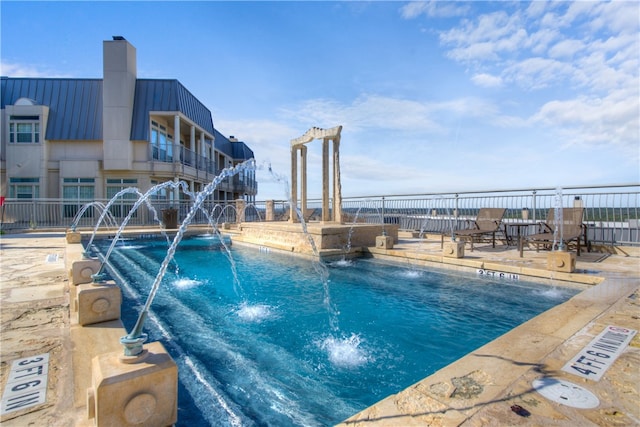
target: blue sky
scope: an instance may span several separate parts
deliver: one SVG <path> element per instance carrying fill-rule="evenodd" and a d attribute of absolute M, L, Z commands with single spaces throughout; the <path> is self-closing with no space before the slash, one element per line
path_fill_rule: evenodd
<path fill-rule="evenodd" d="M 137 49 L 138 78 L 176 78 L 211 110 L 215 127 L 226 136 L 236 135 L 254 150 L 258 164 L 270 163 L 278 175 L 290 176 L 290 141 L 313 127 L 343 126 L 340 155 L 343 196 L 353 196 L 633 183 L 640 182 L 640 4 L 636 2 L 506 2 L 401 2 L 397 1 L 347 2 L 248 2 L 232 1 L 158 2 L 17 2 L 1 1 L 1 75 L 102 78 L 102 41 L 121 34 Z M 309 145 L 309 197 L 320 197 L 320 140 Z M 285 197 L 283 188 L 261 170 L 259 200 Z"/>

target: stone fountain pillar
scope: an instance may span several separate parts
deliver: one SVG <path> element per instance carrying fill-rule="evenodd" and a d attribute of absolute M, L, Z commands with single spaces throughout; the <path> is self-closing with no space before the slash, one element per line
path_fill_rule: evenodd
<path fill-rule="evenodd" d="M 450 240 L 452 241 L 447 241 L 443 242 L 443 256 L 450 258 L 464 258 L 464 253 L 465 241 L 456 241 Z"/>
<path fill-rule="evenodd" d="M 376 242 L 376 248 L 385 249 L 391 249 L 393 248 L 394 240 L 392 236 L 387 235 L 383 235 L 381 236 L 376 236 L 375 240 Z"/>
<path fill-rule="evenodd" d="M 94 274 L 98 273 L 101 267 L 101 264 L 98 258 L 85 258 L 83 259 L 76 260 L 71 263 L 70 276 L 72 285 L 76 286 L 81 284 L 90 283 Z"/>
<path fill-rule="evenodd" d="M 93 281 L 92 276 L 100 271 L 101 264 L 98 258 L 88 257 L 83 247 L 79 238 L 72 237 L 70 241 L 69 236 L 75 234 L 80 235 L 80 233 L 67 233 L 67 241 L 69 242 L 66 246 L 65 255 L 65 265 L 69 274 L 70 284 L 69 288 L 71 309 L 74 313 L 77 312 L 77 291 L 79 285 L 90 283 Z"/>
<path fill-rule="evenodd" d="M 121 313 L 122 294 L 119 286 L 113 281 L 106 281 L 104 282 L 95 282 L 83 284 L 76 286 L 75 295 L 73 302 L 73 307 L 76 317 L 77 323 L 82 326 L 120 319 Z"/>
<path fill-rule="evenodd" d="M 177 422 L 177 392 L 178 370 L 176 365 L 161 343 L 153 342 L 145 345 L 143 353 L 138 357 L 128 357 L 116 352 L 99 355 L 92 359 L 92 378 L 91 385 L 87 392 L 87 416 L 97 426 L 117 426 L 122 427 L 145 426 L 171 426 Z"/>
<path fill-rule="evenodd" d="M 236 223 L 240 224 L 241 223 L 245 222 L 245 212 L 246 204 L 245 200 L 241 199 L 236 199 L 236 208 L 237 216 Z"/>
<path fill-rule="evenodd" d="M 81 233 L 73 230 L 67 230 L 66 233 L 66 242 L 69 243 L 81 243 Z"/>
<path fill-rule="evenodd" d="M 576 254 L 565 250 L 552 250 L 547 256 L 547 269 L 552 271 L 556 271 L 570 273 L 574 272 L 576 268 Z"/>
<path fill-rule="evenodd" d="M 274 200 L 266 200 L 265 213 L 265 221 L 274 221 L 275 219 Z"/>

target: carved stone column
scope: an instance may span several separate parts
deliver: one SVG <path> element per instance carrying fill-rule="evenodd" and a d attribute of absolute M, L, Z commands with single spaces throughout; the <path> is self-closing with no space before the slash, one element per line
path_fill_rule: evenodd
<path fill-rule="evenodd" d="M 333 196 L 334 200 L 333 207 L 333 221 L 340 223 L 342 223 L 342 204 L 341 189 L 340 170 L 339 149 L 340 141 L 340 137 L 338 137 L 333 139 L 333 161 L 334 181 L 333 179 L 334 187 Z"/>
<path fill-rule="evenodd" d="M 297 191 L 298 193 L 297 179 L 298 175 L 297 170 L 297 155 L 298 147 L 291 145 L 291 183 L 290 206 L 290 211 L 289 222 L 293 223 L 297 222 L 297 216 L 295 211 L 297 204 Z"/>
<path fill-rule="evenodd" d="M 304 146 L 300 146 L 301 160 L 301 213 L 304 219 L 306 218 L 307 210 L 307 147 L 303 145 Z"/>
<path fill-rule="evenodd" d="M 329 203 L 329 194 L 330 196 L 329 187 L 329 138 L 324 138 L 322 145 L 322 221 L 327 222 L 331 220 L 330 214 Z"/>

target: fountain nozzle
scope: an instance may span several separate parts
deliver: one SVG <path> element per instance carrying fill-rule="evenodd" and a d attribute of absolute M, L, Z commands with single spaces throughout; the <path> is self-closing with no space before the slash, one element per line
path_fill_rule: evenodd
<path fill-rule="evenodd" d="M 98 272 L 99 273 L 92 274 L 91 277 L 94 283 L 101 283 L 105 282 L 106 279 L 106 275 L 107 274 Z"/>
<path fill-rule="evenodd" d="M 123 344 L 125 357 L 140 355 L 143 351 L 143 344 L 147 338 L 147 334 L 142 333 L 142 329 L 147 316 L 147 312 L 145 308 L 140 314 L 134 327 L 130 333 L 120 339 L 121 344 Z"/>
<path fill-rule="evenodd" d="M 137 337 L 131 337 L 132 334 L 121 337 L 120 341 L 124 348 L 124 356 L 127 357 L 137 356 L 143 353 L 143 345 L 147 338 L 147 334 L 142 334 Z"/>

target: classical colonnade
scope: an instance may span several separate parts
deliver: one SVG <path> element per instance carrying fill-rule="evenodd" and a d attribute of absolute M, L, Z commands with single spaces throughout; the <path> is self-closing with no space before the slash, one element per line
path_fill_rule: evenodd
<path fill-rule="evenodd" d="M 316 139 L 322 139 L 322 222 L 342 222 L 342 203 L 340 176 L 339 151 L 340 137 L 342 125 L 328 129 L 314 127 L 310 129 L 303 135 L 291 141 L 291 201 L 290 222 L 300 222 L 295 210 L 298 203 L 298 162 L 300 158 L 300 185 L 301 189 L 300 194 L 301 209 L 302 215 L 306 216 L 307 206 L 307 149 L 306 144 Z M 330 177 L 329 173 L 330 143 L 332 141 L 333 151 L 332 159 L 333 167 L 333 198 L 332 209 L 330 209 Z"/>

